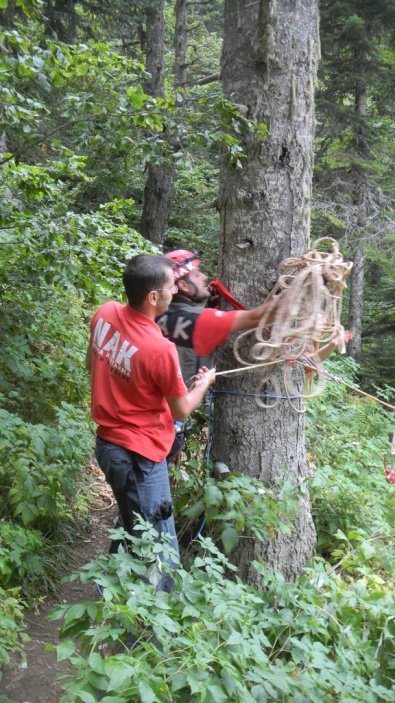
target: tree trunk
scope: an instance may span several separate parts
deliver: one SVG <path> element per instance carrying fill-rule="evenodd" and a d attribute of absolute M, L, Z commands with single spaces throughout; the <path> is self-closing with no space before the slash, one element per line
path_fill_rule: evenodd
<path fill-rule="evenodd" d="M 55 35 L 59 41 L 66 43 L 73 43 L 75 39 L 77 31 L 78 17 L 76 10 L 77 0 L 46 0 L 44 7 L 44 14 L 46 18 L 45 31 L 46 35 L 52 37 Z"/>
<path fill-rule="evenodd" d="M 348 354 L 358 362 L 360 361 L 361 353 L 362 331 L 363 298 L 364 282 L 364 270 L 365 256 L 362 250 L 358 250 L 354 255 L 353 268 L 351 272 L 350 293 L 350 298 L 348 322 L 349 329 L 352 329 L 354 333 L 352 338 L 347 347 Z"/>
<path fill-rule="evenodd" d="M 158 245 L 162 245 L 170 214 L 174 187 L 174 166 L 157 163 L 150 163 L 148 167 L 147 179 L 144 191 L 144 200 L 140 231 L 145 238 Z M 146 68 L 150 75 L 144 86 L 147 93 L 156 97 L 164 97 L 164 0 L 160 0 L 160 2 L 154 6 L 147 8 L 146 15 Z"/>
<path fill-rule="evenodd" d="M 357 120 L 354 132 L 354 146 L 357 158 L 352 166 L 351 173 L 353 180 L 353 201 L 355 208 L 355 232 L 353 238 L 353 268 L 351 274 L 350 297 L 348 323 L 349 328 L 353 330 L 353 338 L 348 345 L 347 349 L 349 354 L 359 363 L 361 359 L 363 299 L 364 295 L 364 269 L 365 263 L 364 244 L 366 240 L 368 215 L 367 215 L 370 186 L 365 164 L 370 158 L 368 146 L 366 142 L 366 116 L 367 112 L 366 79 L 362 67 L 366 61 L 363 53 L 356 51 L 355 55 L 354 64 L 357 74 L 355 90 L 354 107 Z"/>
<path fill-rule="evenodd" d="M 264 299 L 275 283 L 277 266 L 285 257 L 301 255 L 308 247 L 312 173 L 313 169 L 314 94 L 318 53 L 318 9 L 316 0 L 274 2 L 269 0 L 245 4 L 243 0 L 225 0 L 225 30 L 222 63 L 222 79 L 225 96 L 243 107 L 244 112 L 258 123 L 265 122 L 270 132 L 265 142 L 250 133 L 243 138 L 244 158 L 242 170 L 236 169 L 223 154 L 221 162 L 219 196 L 221 228 L 220 274 L 223 281 L 244 304 L 252 308 Z M 252 540 L 237 561 L 245 578 L 257 588 L 261 580 L 251 565 L 252 559 L 261 557 L 288 579 L 294 579 L 299 574 L 314 552 L 315 533 L 305 481 L 307 476 L 303 415 L 296 414 L 283 399 L 275 409 L 261 411 L 250 396 L 231 395 L 216 395 L 213 453 L 215 458 L 225 462 L 230 468 L 258 478 L 268 485 L 273 485 L 276 478 L 287 478 L 299 491 L 300 515 L 294 524 L 290 537 L 279 533 L 268 545 Z M 254 392 L 257 381 L 255 371 L 228 377 L 217 384 L 218 391 Z M 235 362 L 230 344 L 220 355 L 219 368 L 234 368 Z M 304 381 L 303 374 L 296 370 L 297 383 L 301 389 Z"/>
<path fill-rule="evenodd" d="M 144 190 L 144 202 L 140 231 L 141 235 L 155 244 L 162 245 L 171 210 L 174 188 L 174 165 L 150 164 L 148 168 L 148 172 L 146 184 Z"/>
<path fill-rule="evenodd" d="M 142 235 L 154 243 L 162 245 L 171 210 L 174 189 L 175 173 L 175 164 L 150 164 L 144 194 L 144 203 L 140 230 Z M 163 0 L 160 5 L 147 12 L 147 70 L 156 78 L 145 89 L 152 95 L 164 96 L 163 56 L 164 50 L 164 25 Z M 175 12 L 176 16 L 176 24 L 174 44 L 175 52 L 174 81 L 175 89 L 180 87 L 184 89 L 186 81 L 186 44 L 187 0 L 176 0 Z M 169 140 L 170 145 L 175 140 Z"/>
<path fill-rule="evenodd" d="M 175 88 L 179 87 L 185 89 L 187 75 L 186 54 L 187 21 L 187 0 L 176 0 L 175 12 L 176 22 L 174 45 L 175 53 L 174 80 Z"/>

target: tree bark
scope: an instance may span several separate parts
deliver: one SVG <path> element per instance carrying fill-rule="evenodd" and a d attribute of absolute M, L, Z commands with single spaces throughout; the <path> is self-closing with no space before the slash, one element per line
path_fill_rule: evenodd
<path fill-rule="evenodd" d="M 312 174 L 313 170 L 314 98 L 319 41 L 317 0 L 284 0 L 280 3 L 269 0 L 246 4 L 243 0 L 225 0 L 225 30 L 222 60 L 222 82 L 225 96 L 245 108 L 249 117 L 259 123 L 264 122 L 270 131 L 265 142 L 248 132 L 243 138 L 244 158 L 242 170 L 236 169 L 223 153 L 221 161 L 218 205 L 221 219 L 220 277 L 239 300 L 251 308 L 262 301 L 275 283 L 277 267 L 285 257 L 301 255 L 308 247 Z M 250 396 L 219 394 L 216 398 L 213 449 L 213 455 L 234 470 L 259 478 L 265 485 L 273 485 L 276 478 L 287 478 L 298 490 L 300 514 L 292 526 L 291 536 L 277 534 L 271 542 L 264 545 L 252 540 L 237 558 L 243 577 L 256 588 L 260 586 L 259 576 L 251 566 L 252 559 L 261 557 L 271 566 L 281 571 L 288 580 L 299 574 L 315 550 L 315 533 L 308 494 L 305 484 L 307 475 L 303 415 L 296 414 L 283 400 L 274 410 L 260 410 Z M 217 383 L 218 391 L 254 392 L 257 381 L 255 371 L 229 377 Z M 220 355 L 218 369 L 236 366 L 230 344 Z M 303 374 L 296 370 L 297 383 L 301 388 L 304 381 Z"/>
<path fill-rule="evenodd" d="M 170 215 L 174 190 L 174 183 L 176 173 L 174 163 L 170 164 L 150 164 L 144 193 L 144 203 L 140 230 L 142 235 L 154 243 L 162 246 Z M 163 68 L 164 46 L 164 27 L 163 0 L 160 5 L 147 11 L 147 61 L 146 68 L 156 79 L 145 87 L 150 94 L 164 96 L 164 79 Z M 179 88 L 185 89 L 186 79 L 187 0 L 176 0 L 175 12 L 176 18 L 176 25 L 174 43 L 175 52 L 174 79 L 175 90 Z M 174 139 L 168 138 L 169 145 L 174 146 Z"/>
<path fill-rule="evenodd" d="M 144 200 L 140 231 L 145 238 L 158 245 L 162 245 L 171 210 L 174 186 L 174 166 L 161 163 L 149 163 L 144 194 Z M 164 97 L 164 0 L 160 0 L 160 3 L 146 9 L 146 68 L 150 75 L 144 86 L 147 93 L 155 97 Z"/>
<path fill-rule="evenodd" d="M 75 39 L 77 31 L 78 17 L 76 10 L 77 0 L 46 0 L 44 7 L 44 14 L 46 17 L 46 25 L 45 32 L 47 36 L 51 36 L 55 35 L 59 41 L 66 43 L 72 43 Z"/>
<path fill-rule="evenodd" d="M 186 48 L 187 26 L 187 0 L 176 0 L 175 13 L 176 23 L 174 43 L 175 54 L 174 79 L 175 88 L 179 87 L 185 89 L 187 77 Z"/>
<path fill-rule="evenodd" d="M 361 357 L 362 333 L 363 298 L 364 284 L 364 272 L 365 256 L 363 251 L 360 249 L 355 252 L 353 263 L 353 268 L 351 272 L 350 293 L 350 298 L 348 322 L 349 329 L 353 330 L 353 337 L 347 346 L 347 350 L 349 355 L 359 362 Z"/>

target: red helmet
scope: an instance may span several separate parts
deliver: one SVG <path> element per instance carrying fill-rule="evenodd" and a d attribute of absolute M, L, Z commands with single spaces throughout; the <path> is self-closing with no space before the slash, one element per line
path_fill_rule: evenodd
<path fill-rule="evenodd" d="M 185 277 L 193 270 L 199 267 L 201 261 L 196 254 L 191 251 L 182 249 L 178 249 L 166 253 L 164 256 L 171 264 L 174 272 L 174 277 L 175 281 L 179 280 Z"/>

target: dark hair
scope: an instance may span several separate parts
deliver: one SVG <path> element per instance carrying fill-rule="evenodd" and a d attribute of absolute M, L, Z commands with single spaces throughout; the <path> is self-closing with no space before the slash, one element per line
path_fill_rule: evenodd
<path fill-rule="evenodd" d="M 150 291 L 163 288 L 167 280 L 168 273 L 172 268 L 168 261 L 163 256 L 159 256 L 147 254 L 140 254 L 129 260 L 124 270 L 123 277 L 123 282 L 128 301 L 131 307 L 140 307 L 143 303 L 145 298 Z"/>

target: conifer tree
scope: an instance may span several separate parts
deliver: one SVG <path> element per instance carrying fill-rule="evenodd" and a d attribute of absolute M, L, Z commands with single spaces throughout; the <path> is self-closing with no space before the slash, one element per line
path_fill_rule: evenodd
<path fill-rule="evenodd" d="M 343 224 L 350 256 L 354 261 L 352 275 L 348 326 L 354 329 L 354 335 L 349 345 L 349 352 L 357 360 L 361 360 L 362 321 L 366 249 L 368 245 L 382 243 L 386 236 L 395 231 L 395 225 L 391 218 L 384 218 L 383 213 L 395 193 L 382 166 L 387 156 L 383 156 L 382 145 L 393 141 L 391 122 L 394 113 L 389 100 L 395 86 L 394 74 L 395 4 L 390 0 L 380 0 L 374 3 L 361 0 L 341 1 L 323 0 L 320 5 L 321 17 L 322 59 L 317 103 L 319 122 L 316 168 L 317 204 L 319 209 L 336 215 Z"/>

